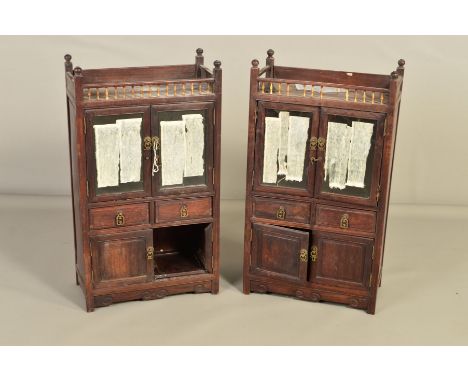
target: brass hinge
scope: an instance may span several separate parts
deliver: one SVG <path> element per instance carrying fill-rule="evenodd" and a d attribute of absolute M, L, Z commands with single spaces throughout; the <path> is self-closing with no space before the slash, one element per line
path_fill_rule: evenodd
<path fill-rule="evenodd" d="M 375 253 L 375 246 L 373 246 L 372 251 L 372 257 L 371 255 L 372 261 L 374 261 Z"/>
<path fill-rule="evenodd" d="M 87 122 L 85 119 L 84 123 L 84 127 L 83 125 L 84 131 L 85 136 L 87 132 Z"/>
<path fill-rule="evenodd" d="M 91 280 L 93 284 L 94 282 L 94 272 L 95 271 L 91 270 Z"/>
<path fill-rule="evenodd" d="M 252 171 L 251 180 L 251 186 L 253 189 L 254 183 L 254 171 Z"/>
<path fill-rule="evenodd" d="M 89 183 L 90 182 L 86 181 L 86 193 L 88 197 L 89 195 Z"/>
<path fill-rule="evenodd" d="M 377 188 L 376 199 L 377 204 L 379 202 L 381 187 L 380 183 Z"/>
<path fill-rule="evenodd" d="M 250 240 L 248 241 L 252 242 L 253 236 L 253 231 L 254 230 L 250 229 Z"/>
<path fill-rule="evenodd" d="M 369 288 L 372 287 L 372 274 L 371 272 L 369 279 Z"/>

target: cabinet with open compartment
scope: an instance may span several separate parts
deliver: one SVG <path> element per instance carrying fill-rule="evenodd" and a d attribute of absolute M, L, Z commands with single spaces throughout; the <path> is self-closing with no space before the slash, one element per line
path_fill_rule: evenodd
<path fill-rule="evenodd" d="M 76 280 L 85 294 L 87 311 L 119 301 L 160 298 L 172 294 L 191 292 L 219 292 L 219 210 L 221 99 L 221 63 L 215 60 L 213 70 L 204 65 L 203 51 L 198 48 L 194 65 L 184 65 L 84 70 L 71 64 L 71 55 L 65 55 L 65 67 L 75 241 Z"/>

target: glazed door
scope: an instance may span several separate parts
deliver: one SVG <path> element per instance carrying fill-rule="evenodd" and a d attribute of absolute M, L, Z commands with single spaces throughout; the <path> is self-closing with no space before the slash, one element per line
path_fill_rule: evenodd
<path fill-rule="evenodd" d="M 158 195 L 182 194 L 198 192 L 213 191 L 213 103 L 187 103 L 170 105 L 152 106 L 151 119 L 153 142 L 153 155 L 152 176 L 153 194 Z"/>
<path fill-rule="evenodd" d="M 319 133 L 317 146 L 318 156 L 315 190 L 315 196 L 321 199 L 332 200 L 369 206 L 377 206 L 377 200 L 382 152 L 384 122 L 385 114 L 336 109 L 323 108 L 321 113 Z"/>
<path fill-rule="evenodd" d="M 298 230 L 262 224 L 253 224 L 252 241 L 251 266 L 251 272 L 283 279 L 302 282 L 306 281 L 308 261 L 309 233 Z"/>
<path fill-rule="evenodd" d="M 143 230 L 117 234 L 95 236 L 90 239 L 91 252 L 92 258 L 93 282 L 96 288 L 112 286 L 117 286 L 152 281 L 154 277 L 153 257 L 154 251 L 152 230 Z"/>
<path fill-rule="evenodd" d="M 372 262 L 373 243 L 372 239 L 320 232 L 314 231 L 311 252 L 311 272 L 310 281 L 314 284 L 336 286 L 358 289 L 367 289 L 369 286 L 369 280 Z"/>
<path fill-rule="evenodd" d="M 98 110 L 91 110 L 86 113 L 86 141 L 88 184 L 88 193 L 91 202 L 109 200 L 127 199 L 147 196 L 151 195 L 151 184 L 150 180 L 151 160 L 150 115 L 148 107 L 126 107 Z"/>
<path fill-rule="evenodd" d="M 318 108 L 297 105 L 259 102 L 256 131 L 255 163 L 254 178 L 254 190 L 276 193 L 283 193 L 294 195 L 312 196 L 316 155 L 316 141 L 313 137 L 317 137 L 319 120 Z"/>

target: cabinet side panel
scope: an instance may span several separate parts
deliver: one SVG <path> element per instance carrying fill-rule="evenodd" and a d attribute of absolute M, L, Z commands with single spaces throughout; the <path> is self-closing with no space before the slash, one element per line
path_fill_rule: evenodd
<path fill-rule="evenodd" d="M 75 247 L 75 263 L 78 271 L 82 278 L 84 278 L 84 270 L 82 238 L 82 233 L 80 217 L 79 192 L 79 174 L 77 152 L 77 143 L 76 139 L 77 135 L 76 128 L 76 107 L 69 97 L 67 99 L 69 135 L 70 153 L 71 190 L 73 209 L 74 235 Z M 82 283 L 84 280 L 78 280 L 76 281 Z"/>

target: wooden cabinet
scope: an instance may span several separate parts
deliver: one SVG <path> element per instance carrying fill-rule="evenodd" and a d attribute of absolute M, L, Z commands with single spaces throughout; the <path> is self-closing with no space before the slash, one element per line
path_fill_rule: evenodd
<path fill-rule="evenodd" d="M 273 53 L 270 49 L 265 67 L 260 68 L 257 60 L 252 61 L 250 95 L 249 132 L 244 257 L 244 292 L 279 293 L 313 301 L 328 301 L 346 304 L 374 313 L 383 260 L 385 234 L 394 150 L 404 71 L 404 60 L 399 60 L 397 70 L 388 75 L 379 75 L 284 67 L 275 65 Z"/>
<path fill-rule="evenodd" d="M 69 55 L 65 55 L 65 68 L 75 240 L 76 279 L 85 294 L 87 311 L 116 302 L 140 299 L 145 300 L 164 297 L 172 294 L 192 292 L 219 292 L 219 199 L 220 171 L 221 89 L 221 63 L 215 60 L 213 70 L 204 65 L 203 51 L 198 49 L 194 64 L 188 65 L 84 70 L 73 66 Z"/>

